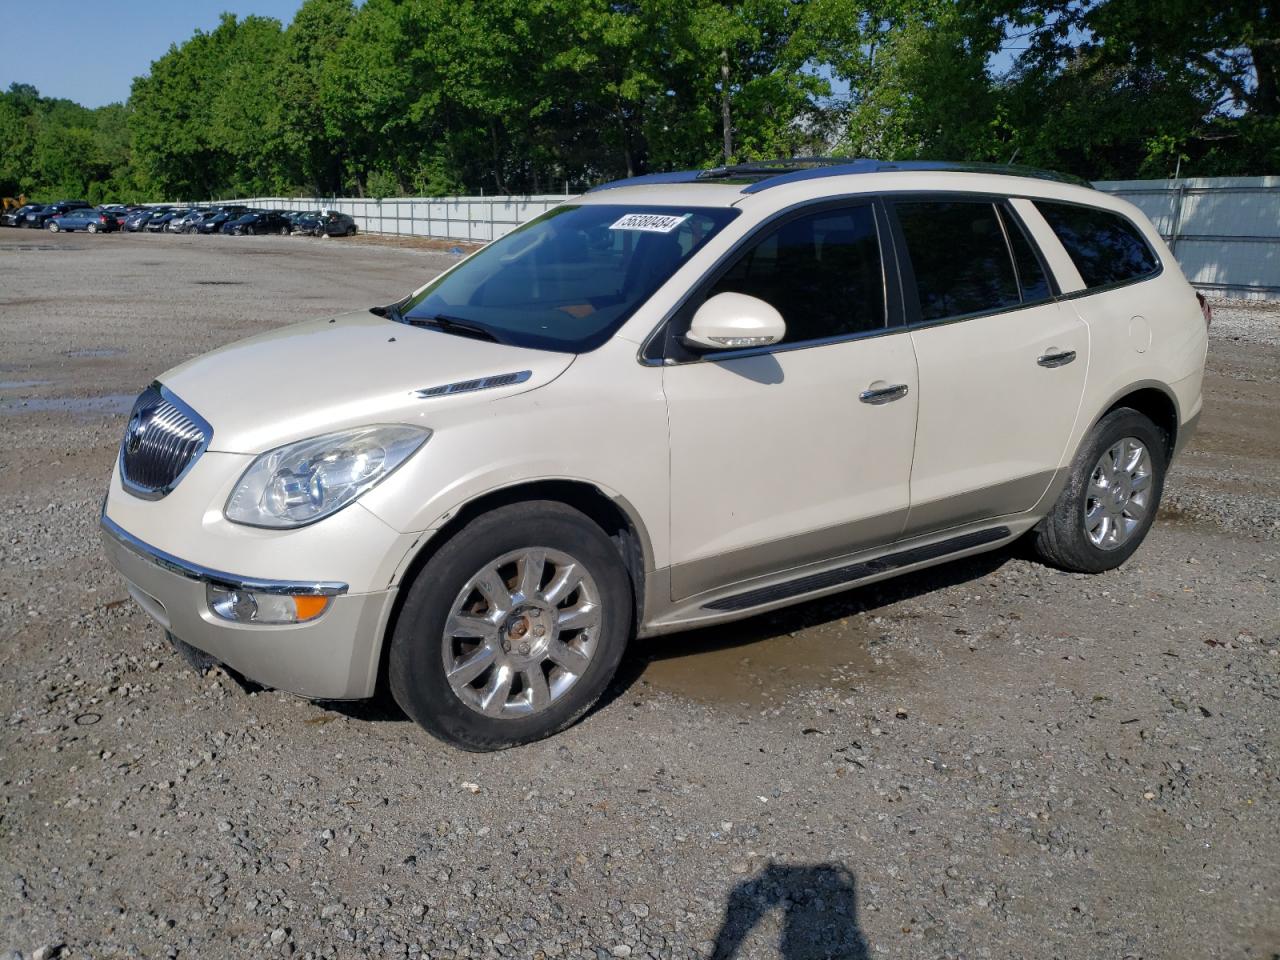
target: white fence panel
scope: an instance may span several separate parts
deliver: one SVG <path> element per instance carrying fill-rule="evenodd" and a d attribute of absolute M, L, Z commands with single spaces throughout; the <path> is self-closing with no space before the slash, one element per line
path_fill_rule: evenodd
<path fill-rule="evenodd" d="M 1143 210 L 1164 237 L 1190 283 L 1209 293 L 1256 299 L 1280 299 L 1280 177 L 1190 178 L 1161 181 L 1113 181 L 1095 183 L 1096 188 L 1125 198 Z"/>
<path fill-rule="evenodd" d="M 1210 293 L 1249 298 L 1280 298 L 1280 177 L 1254 177 L 1098 182 L 1096 188 L 1128 199 L 1145 212 L 1169 244 L 1186 276 L 1194 285 Z M 306 198 L 260 197 L 237 201 L 251 206 L 290 210 L 333 209 L 351 215 L 362 232 L 483 243 L 500 237 L 527 221 L 572 198 L 560 195 L 426 198 Z"/>

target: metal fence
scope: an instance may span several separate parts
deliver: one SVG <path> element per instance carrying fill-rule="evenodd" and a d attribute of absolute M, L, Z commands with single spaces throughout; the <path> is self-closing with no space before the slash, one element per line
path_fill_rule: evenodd
<path fill-rule="evenodd" d="M 1256 177 L 1097 182 L 1097 189 L 1124 197 L 1142 209 L 1165 237 L 1188 279 L 1197 287 L 1212 294 L 1261 299 L 1280 299 L 1280 177 Z M 252 206 L 289 210 L 334 209 L 351 215 L 362 232 L 485 243 L 499 237 L 529 219 L 570 198 L 566 195 L 374 199 L 258 197 L 239 201 Z"/>
<path fill-rule="evenodd" d="M 1109 181 L 1093 184 L 1099 189 L 1125 198 L 1143 210 L 1164 237 L 1189 281 L 1205 293 L 1253 299 L 1280 299 L 1280 177 L 1241 177 L 1237 178 L 1201 178 L 1155 181 Z"/>
<path fill-rule="evenodd" d="M 483 243 L 500 237 L 522 223 L 565 201 L 566 195 L 369 199 L 361 198 L 315 198 L 259 197 L 234 201 L 249 206 L 283 210 L 334 210 L 352 215 L 359 230 L 374 233 Z"/>

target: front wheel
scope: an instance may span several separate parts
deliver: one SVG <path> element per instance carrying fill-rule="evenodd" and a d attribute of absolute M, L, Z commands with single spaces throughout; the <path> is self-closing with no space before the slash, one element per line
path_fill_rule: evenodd
<path fill-rule="evenodd" d="M 1118 567 L 1136 551 L 1153 523 L 1160 502 L 1171 440 L 1145 415 L 1131 408 L 1119 408 L 1107 414 L 1091 431 L 1073 461 L 1068 482 L 1049 513 L 1033 531 L 1034 546 L 1040 557 L 1053 565 L 1075 572 L 1097 573 Z"/>
<path fill-rule="evenodd" d="M 46 227 L 48 231 L 56 233 L 60 231 L 60 225 L 53 221 L 49 221 Z"/>
<path fill-rule="evenodd" d="M 570 726 L 598 700 L 616 671 L 632 629 L 634 595 L 617 547 L 594 522 L 575 509 L 555 502 L 531 502 L 499 508 L 472 521 L 454 536 L 424 566 L 409 589 L 390 642 L 389 675 L 391 690 L 398 704 L 430 734 L 468 751 L 490 751 L 539 740 Z"/>

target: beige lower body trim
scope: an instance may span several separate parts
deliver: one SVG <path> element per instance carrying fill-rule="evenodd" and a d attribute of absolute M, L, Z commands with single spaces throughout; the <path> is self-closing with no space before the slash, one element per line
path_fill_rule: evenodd
<path fill-rule="evenodd" d="M 670 568 L 671 590 L 669 596 L 675 601 L 715 588 L 892 542 L 901 538 L 908 511 L 904 509 L 887 514 L 853 521 L 791 537 L 736 550 L 728 553 L 675 565 Z"/>
<path fill-rule="evenodd" d="M 1058 472 L 1051 470 L 1042 472 L 939 500 L 911 505 L 903 536 L 910 537 L 922 535 L 978 521 L 1019 513 L 1035 506 Z"/>

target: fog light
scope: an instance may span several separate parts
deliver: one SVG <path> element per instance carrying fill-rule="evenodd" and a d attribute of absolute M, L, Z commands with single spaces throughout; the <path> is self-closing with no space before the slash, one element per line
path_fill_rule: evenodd
<path fill-rule="evenodd" d="M 207 588 L 207 599 L 210 610 L 219 618 L 239 623 L 282 624 L 304 622 L 315 619 L 325 612 L 330 602 L 329 596 L 270 594 L 209 584 Z"/>

